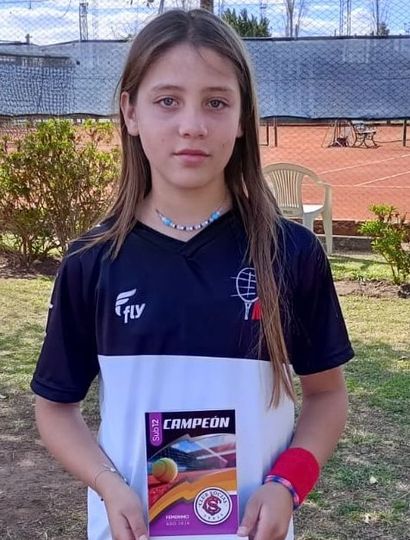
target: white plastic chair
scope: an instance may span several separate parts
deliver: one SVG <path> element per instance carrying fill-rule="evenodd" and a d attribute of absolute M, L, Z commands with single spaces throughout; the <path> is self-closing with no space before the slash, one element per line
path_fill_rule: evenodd
<path fill-rule="evenodd" d="M 326 250 L 328 255 L 332 254 L 333 240 L 332 211 L 332 186 L 324 182 L 310 169 L 297 165 L 289 163 L 278 163 L 266 166 L 263 170 L 264 174 L 272 189 L 283 215 L 290 218 L 302 218 L 303 224 L 313 232 L 313 222 L 320 214 L 322 216 L 326 242 Z M 315 204 L 304 204 L 302 200 L 302 183 L 305 177 L 312 181 L 324 190 L 323 202 Z"/>

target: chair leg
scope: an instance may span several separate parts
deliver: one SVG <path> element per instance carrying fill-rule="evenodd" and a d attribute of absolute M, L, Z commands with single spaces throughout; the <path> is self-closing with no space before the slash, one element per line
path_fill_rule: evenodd
<path fill-rule="evenodd" d="M 314 228 L 314 222 L 315 214 L 304 214 L 303 217 L 303 225 L 313 232 Z"/>
<path fill-rule="evenodd" d="M 323 225 L 325 234 L 326 244 L 326 251 L 328 255 L 331 255 L 333 250 L 333 231 L 332 216 L 324 212 L 323 217 Z"/>

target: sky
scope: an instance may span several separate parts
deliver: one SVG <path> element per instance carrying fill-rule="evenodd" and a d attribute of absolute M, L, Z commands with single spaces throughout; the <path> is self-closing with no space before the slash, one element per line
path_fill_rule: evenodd
<path fill-rule="evenodd" d="M 24 42 L 29 33 L 31 42 L 40 45 L 79 40 L 79 0 L 0 0 L 0 42 L 15 41 Z M 88 39 L 121 39 L 136 32 L 158 12 L 159 0 L 154 0 L 147 5 L 147 0 L 88 0 Z M 339 35 L 339 26 L 340 0 L 304 0 L 306 8 L 301 25 L 300 36 L 328 36 Z M 240 10 L 244 8 L 257 17 L 262 13 L 269 19 L 271 35 L 277 37 L 284 36 L 285 19 L 284 14 L 284 0 L 248 0 L 244 3 L 236 3 L 232 0 L 214 0 L 215 12 L 219 14 L 226 8 Z M 391 34 L 401 34 L 410 33 L 410 0 L 379 0 L 382 20 L 386 20 Z M 352 34 L 361 35 L 371 33 L 373 22 L 371 6 L 376 0 L 351 0 L 352 8 L 351 20 Z M 180 6 L 197 7 L 199 0 L 165 0 L 165 7 Z"/>

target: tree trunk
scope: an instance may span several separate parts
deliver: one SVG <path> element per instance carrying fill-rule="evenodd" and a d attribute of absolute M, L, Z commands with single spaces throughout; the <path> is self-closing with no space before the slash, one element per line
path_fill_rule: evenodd
<path fill-rule="evenodd" d="M 376 35 L 379 36 L 380 34 L 380 7 L 379 0 L 376 0 L 375 3 L 375 9 L 376 27 Z"/>
<path fill-rule="evenodd" d="M 200 0 L 200 8 L 210 11 L 212 14 L 214 10 L 214 4 L 213 0 Z"/>

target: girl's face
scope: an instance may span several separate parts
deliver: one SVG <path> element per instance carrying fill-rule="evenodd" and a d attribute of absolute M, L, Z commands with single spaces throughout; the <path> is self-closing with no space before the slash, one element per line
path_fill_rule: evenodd
<path fill-rule="evenodd" d="M 139 135 L 143 149 L 150 164 L 153 188 L 167 192 L 170 188 L 175 189 L 205 188 L 215 183 L 224 184 L 224 170 L 231 156 L 237 138 L 242 135 L 241 121 L 241 101 L 239 84 L 233 66 L 230 61 L 210 49 L 204 48 L 197 50 L 188 44 L 180 44 L 172 48 L 151 66 L 141 83 L 134 104 L 130 103 L 128 93 L 121 95 L 121 105 L 128 132 L 132 135 Z"/>

